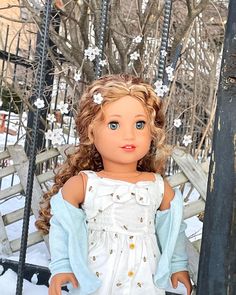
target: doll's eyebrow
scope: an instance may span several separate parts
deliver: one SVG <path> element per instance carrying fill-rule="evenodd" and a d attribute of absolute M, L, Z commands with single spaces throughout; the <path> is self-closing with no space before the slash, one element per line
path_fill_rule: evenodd
<path fill-rule="evenodd" d="M 135 118 L 140 117 L 146 118 L 147 116 L 144 114 L 139 114 L 135 116 Z"/>
<path fill-rule="evenodd" d="M 138 114 L 134 116 L 136 117 L 134 118 L 141 117 L 145 118 L 148 117 L 144 114 Z M 109 117 L 117 117 L 121 118 L 122 116 L 118 114 L 111 114 L 113 115 L 109 115 Z"/>
<path fill-rule="evenodd" d="M 111 114 L 113 115 L 109 115 L 109 117 L 123 117 L 121 115 L 115 114 Z"/>

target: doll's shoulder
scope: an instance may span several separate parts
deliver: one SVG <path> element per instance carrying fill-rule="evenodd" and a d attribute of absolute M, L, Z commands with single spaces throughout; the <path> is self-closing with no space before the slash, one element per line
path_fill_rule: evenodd
<path fill-rule="evenodd" d="M 61 190 L 63 198 L 70 203 L 75 206 L 78 207 L 79 204 L 83 202 L 84 198 L 85 191 L 84 186 L 85 186 L 84 182 L 85 180 L 83 175 L 81 174 L 77 174 L 79 175 L 73 176 L 66 181 Z"/>
<path fill-rule="evenodd" d="M 161 210 L 165 210 L 170 208 L 170 204 L 174 197 L 174 191 L 169 183 L 166 179 L 163 179 L 164 188 L 164 192 L 162 202 L 159 209 Z"/>

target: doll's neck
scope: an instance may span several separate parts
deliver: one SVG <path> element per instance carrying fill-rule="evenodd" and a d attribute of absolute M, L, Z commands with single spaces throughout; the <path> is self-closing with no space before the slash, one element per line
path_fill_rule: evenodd
<path fill-rule="evenodd" d="M 111 178 L 132 178 L 134 179 L 140 176 L 142 173 L 141 171 L 127 172 L 112 172 L 103 170 L 98 173 L 101 176 Z"/>
<path fill-rule="evenodd" d="M 124 164 L 106 163 L 106 161 L 103 162 L 104 167 L 103 172 L 112 176 L 112 175 L 116 176 L 129 175 L 136 175 L 138 171 L 137 170 L 137 163 Z"/>

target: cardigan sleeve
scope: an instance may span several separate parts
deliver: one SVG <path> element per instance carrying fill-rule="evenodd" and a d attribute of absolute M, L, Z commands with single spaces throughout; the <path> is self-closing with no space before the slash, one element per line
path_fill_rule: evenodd
<path fill-rule="evenodd" d="M 188 260 L 185 249 L 185 232 L 186 224 L 182 221 L 183 213 L 183 206 L 182 195 L 179 190 L 175 190 L 175 195 L 170 205 L 169 209 L 161 211 L 157 211 L 156 216 L 155 222 L 157 241 L 161 252 L 161 256 L 158 263 L 156 272 L 154 276 L 154 281 L 157 286 L 165 289 L 168 285 L 169 279 L 172 273 L 183 270 L 187 270 L 188 266 Z"/>
<path fill-rule="evenodd" d="M 186 242 L 185 244 L 186 237 L 185 233 L 186 225 L 182 220 L 181 226 L 180 224 L 180 229 L 175 246 L 173 254 L 171 261 L 171 274 L 176 272 L 181 271 L 188 270 L 188 258 L 186 250 Z"/>
<path fill-rule="evenodd" d="M 50 247 L 51 261 L 49 264 L 49 268 L 52 276 L 59 273 L 69 273 L 73 272 L 71 266 L 70 267 L 68 248 L 68 233 L 66 233 L 63 229 L 61 225 L 55 217 L 56 216 L 52 216 L 50 220 L 49 242 Z"/>
<path fill-rule="evenodd" d="M 75 294 L 91 294 L 97 290 L 100 286 L 101 282 L 97 276 L 89 269 L 88 262 L 88 244 L 87 235 L 86 216 L 83 210 L 75 207 L 65 200 L 63 199 L 60 190 L 57 195 L 53 196 L 50 202 L 52 215 L 51 222 L 52 227 L 49 233 L 49 242 L 51 257 L 50 269 L 53 274 L 65 272 L 73 272 L 79 283 L 79 288 L 74 289 Z"/>

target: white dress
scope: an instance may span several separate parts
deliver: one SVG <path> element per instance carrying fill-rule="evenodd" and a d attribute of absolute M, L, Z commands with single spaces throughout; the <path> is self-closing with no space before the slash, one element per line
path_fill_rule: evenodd
<path fill-rule="evenodd" d="M 137 295 L 141 294 L 156 295 L 164 295 L 165 291 L 156 287 L 153 282 L 153 274 L 155 273 L 160 252 L 157 243 L 155 234 L 154 221 L 156 211 L 160 205 L 163 197 L 164 187 L 163 178 L 159 175 L 155 173 L 155 181 L 140 181 L 134 184 L 129 182 L 101 177 L 92 171 L 81 171 L 88 176 L 85 199 L 82 206 L 87 216 L 89 244 L 89 266 L 92 270 L 102 281 L 101 287 L 93 294 L 100 295 Z"/>

